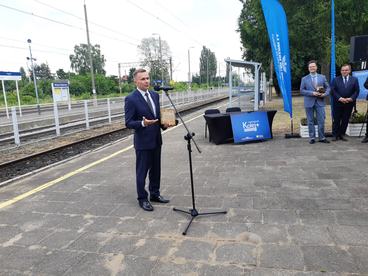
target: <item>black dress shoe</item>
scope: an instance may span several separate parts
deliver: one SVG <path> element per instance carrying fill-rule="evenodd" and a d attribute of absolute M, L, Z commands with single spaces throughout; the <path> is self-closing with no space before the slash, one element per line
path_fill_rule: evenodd
<path fill-rule="evenodd" d="M 313 139 L 309 141 L 309 144 L 314 144 L 315 142 L 315 140 Z"/>
<path fill-rule="evenodd" d="M 166 200 L 163 196 L 159 195 L 161 196 L 152 196 L 150 197 L 150 201 L 155 202 L 164 203 L 168 203 L 171 201 L 167 199 Z"/>
<path fill-rule="evenodd" d="M 340 136 L 339 139 L 343 141 L 349 141 L 347 139 L 342 136 Z"/>
<path fill-rule="evenodd" d="M 331 142 L 326 139 L 322 139 L 324 140 L 319 140 L 320 143 L 329 143 Z"/>
<path fill-rule="evenodd" d="M 140 202 L 139 200 L 139 205 L 143 210 L 148 211 L 153 211 L 154 209 L 150 202 L 147 200 L 141 200 Z"/>
<path fill-rule="evenodd" d="M 333 136 L 332 141 L 338 141 L 339 139 L 339 137 L 334 137 Z"/>
<path fill-rule="evenodd" d="M 366 137 L 360 142 L 364 143 L 368 143 L 368 136 L 364 136 Z"/>

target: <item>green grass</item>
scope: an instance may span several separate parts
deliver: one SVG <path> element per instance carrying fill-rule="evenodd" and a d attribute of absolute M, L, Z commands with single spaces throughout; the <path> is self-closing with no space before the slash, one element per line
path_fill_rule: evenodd
<path fill-rule="evenodd" d="M 268 110 L 278 110 L 273 121 L 273 133 L 277 134 L 286 133 L 291 133 L 291 122 L 289 114 L 283 110 L 283 99 L 275 94 L 273 97 L 272 101 L 267 101 L 265 108 Z M 306 117 L 304 106 L 304 97 L 300 96 L 295 96 L 292 98 L 293 116 L 293 125 L 294 133 L 299 133 L 299 126 L 301 119 Z M 325 112 L 326 110 L 325 131 L 330 133 L 332 130 L 331 110 L 330 105 L 326 105 Z M 357 110 L 361 113 L 365 114 L 367 107 L 367 101 L 357 101 Z"/>

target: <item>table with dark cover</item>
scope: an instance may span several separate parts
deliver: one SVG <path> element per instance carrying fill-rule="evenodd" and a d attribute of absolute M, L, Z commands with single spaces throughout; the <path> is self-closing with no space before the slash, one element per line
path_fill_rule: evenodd
<path fill-rule="evenodd" d="M 219 144 L 228 142 L 233 141 L 233 134 L 230 115 L 233 114 L 248 113 L 250 112 L 236 112 L 232 113 L 223 113 L 203 115 L 208 125 L 209 137 L 211 137 L 211 141 L 216 144 Z M 267 111 L 266 110 L 268 119 L 271 136 L 271 138 L 273 137 L 272 132 L 272 127 L 273 119 L 277 111 L 275 110 L 271 110 Z"/>

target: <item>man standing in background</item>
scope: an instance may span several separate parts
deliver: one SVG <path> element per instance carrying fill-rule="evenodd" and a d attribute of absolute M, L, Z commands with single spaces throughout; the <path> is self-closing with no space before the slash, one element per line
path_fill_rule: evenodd
<path fill-rule="evenodd" d="M 331 88 L 333 99 L 334 112 L 333 113 L 333 132 L 334 136 L 333 141 L 337 141 L 339 140 L 346 141 L 348 140 L 344 137 L 347 127 L 354 105 L 359 94 L 359 86 L 358 79 L 350 75 L 351 71 L 351 67 L 348 63 L 341 66 L 341 76 L 335 78 L 332 83 Z"/>
<path fill-rule="evenodd" d="M 309 143 L 314 145 L 316 136 L 315 132 L 314 121 L 314 113 L 316 113 L 316 118 L 318 126 L 318 132 L 319 142 L 326 143 L 330 143 L 325 137 L 324 131 L 325 119 L 325 97 L 329 95 L 330 91 L 330 88 L 327 81 L 325 76 L 317 73 L 317 62 L 313 60 L 308 62 L 308 69 L 310 73 L 306 76 L 302 78 L 300 89 L 301 94 L 304 96 L 304 105 L 307 118 L 309 135 Z"/>

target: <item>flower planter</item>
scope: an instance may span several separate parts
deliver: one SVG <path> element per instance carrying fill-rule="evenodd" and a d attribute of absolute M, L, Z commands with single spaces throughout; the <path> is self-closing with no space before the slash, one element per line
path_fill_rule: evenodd
<path fill-rule="evenodd" d="M 309 138 L 309 135 L 308 126 L 302 125 L 300 123 L 300 136 L 303 138 Z M 319 126 L 315 125 L 315 132 L 317 138 L 318 136 L 318 127 Z"/>
<path fill-rule="evenodd" d="M 360 132 L 363 137 L 365 133 L 365 127 L 362 128 L 363 123 L 349 123 L 347 128 L 346 133 L 349 136 L 359 136 Z M 360 131 L 362 130 L 362 132 Z"/>

